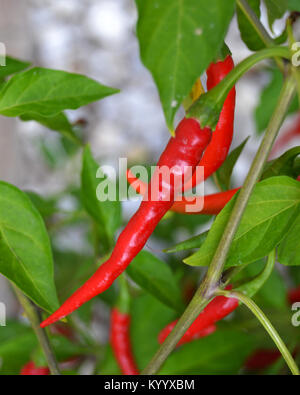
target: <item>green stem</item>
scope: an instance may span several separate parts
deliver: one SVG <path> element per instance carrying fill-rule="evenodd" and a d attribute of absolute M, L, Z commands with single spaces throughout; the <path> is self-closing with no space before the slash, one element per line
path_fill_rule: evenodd
<path fill-rule="evenodd" d="M 164 362 L 176 346 L 178 342 L 186 331 L 204 308 L 215 295 L 220 285 L 227 256 L 231 245 L 248 202 L 254 187 L 260 176 L 263 170 L 264 165 L 268 157 L 275 139 L 278 133 L 295 92 L 295 88 L 293 83 L 293 79 L 289 76 L 284 83 L 276 108 L 256 156 L 249 171 L 248 175 L 242 188 L 237 198 L 224 232 L 206 275 L 202 283 L 196 292 L 192 300 L 178 322 L 174 329 L 160 348 L 142 374 L 150 375 L 157 373 Z"/>
<path fill-rule="evenodd" d="M 250 6 L 246 0 L 237 0 L 237 4 L 238 6 L 247 18 L 255 30 L 262 41 L 266 46 L 266 47 L 270 47 L 274 45 L 274 43 L 272 39 L 260 21 L 256 14 Z"/>
<path fill-rule="evenodd" d="M 275 57 L 282 57 L 288 59 L 290 59 L 291 54 L 289 48 L 280 46 L 275 47 L 266 48 L 250 56 L 237 65 L 220 83 L 211 90 L 202 96 L 195 102 L 187 113 L 187 117 L 192 117 L 198 119 L 202 127 L 208 126 L 214 130 L 218 122 L 223 105 L 230 91 L 241 77 L 257 63 L 265 59 Z"/>
<path fill-rule="evenodd" d="M 12 283 L 13 288 L 18 299 L 20 303 L 23 308 L 26 315 L 29 320 L 32 327 L 37 337 L 44 354 L 47 361 L 48 366 L 52 375 L 61 375 L 56 358 L 48 337 L 45 330 L 40 327 L 41 317 L 39 311 L 23 293 Z"/>
<path fill-rule="evenodd" d="M 290 369 L 293 375 L 299 375 L 299 370 L 292 356 L 278 333 L 269 320 L 260 308 L 254 303 L 252 299 L 240 292 L 235 291 L 229 292 L 231 291 L 223 291 L 218 294 L 223 295 L 229 297 L 234 297 L 247 306 L 249 309 L 257 318 L 268 333 L 278 348 Z"/>

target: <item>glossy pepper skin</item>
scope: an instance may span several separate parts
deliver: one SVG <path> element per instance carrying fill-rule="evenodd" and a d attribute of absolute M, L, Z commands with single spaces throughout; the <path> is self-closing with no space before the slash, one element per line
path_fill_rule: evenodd
<path fill-rule="evenodd" d="M 239 306 L 239 301 L 235 298 L 228 298 L 224 296 L 218 296 L 213 299 L 199 315 L 183 336 L 178 344 L 178 345 L 189 342 L 203 336 L 203 331 L 207 330 L 209 332 L 205 335 L 212 333 L 215 329 L 214 324 L 227 316 L 235 310 Z M 160 333 L 158 339 L 159 343 L 162 344 L 174 328 L 178 320 L 176 320 L 164 328 Z"/>
<path fill-rule="evenodd" d="M 175 133 L 175 137 L 171 138 L 157 165 L 159 169 L 165 166 L 170 169 L 176 169 L 171 171 L 170 182 L 162 182 L 159 176 L 159 172 L 155 171 L 148 188 L 148 192 L 144 198 L 138 211 L 131 219 L 119 237 L 111 256 L 83 286 L 78 290 L 52 315 L 40 325 L 43 327 L 47 326 L 68 315 L 92 298 L 108 289 L 117 277 L 122 273 L 135 257 L 142 249 L 159 222 L 172 206 L 177 195 L 182 189 L 182 183 L 178 191 L 176 180 L 181 179 L 186 175 L 189 168 L 195 169 L 211 139 L 211 130 L 207 128 L 202 129 L 197 120 L 184 118 L 178 126 Z M 151 188 L 158 182 L 159 188 Z M 152 197 L 152 192 L 155 199 L 147 199 L 148 196 Z"/>
<path fill-rule="evenodd" d="M 172 207 L 171 206 L 171 211 L 184 214 L 192 214 L 213 215 L 217 215 L 232 198 L 240 188 L 236 188 L 234 189 L 209 195 L 196 197 L 191 201 L 184 198 L 181 200 L 175 201 Z M 127 172 L 127 179 L 130 185 L 135 189 L 137 193 L 145 194 L 147 189 L 147 185 L 133 175 L 129 169 Z M 197 211 L 189 212 L 186 207 L 193 205 L 192 204 L 202 208 Z M 201 204 L 203 199 L 203 208 Z"/>
<path fill-rule="evenodd" d="M 23 367 L 20 373 L 20 375 L 32 375 L 39 376 L 46 375 L 50 375 L 50 370 L 46 367 L 39 367 L 35 366 L 34 362 L 29 362 Z"/>
<path fill-rule="evenodd" d="M 118 308 L 113 308 L 111 315 L 111 345 L 115 356 L 119 366 L 123 375 L 138 375 L 139 373 L 133 357 L 130 338 L 130 323 L 131 319 L 130 315 L 126 313 L 122 313 Z"/>
<path fill-rule="evenodd" d="M 195 173 L 192 179 L 185 185 L 184 190 L 189 190 L 208 178 L 216 171 L 217 171 L 224 162 L 228 154 L 232 142 L 234 129 L 234 119 L 235 109 L 236 91 L 234 86 L 228 95 L 224 104 L 216 129 L 213 133 L 212 139 L 203 156 L 198 166 L 204 166 L 204 179 L 197 180 Z M 226 76 L 234 67 L 234 63 L 232 58 L 229 54 L 225 59 L 211 64 L 207 71 L 207 89 L 210 90 L 223 80 Z"/>

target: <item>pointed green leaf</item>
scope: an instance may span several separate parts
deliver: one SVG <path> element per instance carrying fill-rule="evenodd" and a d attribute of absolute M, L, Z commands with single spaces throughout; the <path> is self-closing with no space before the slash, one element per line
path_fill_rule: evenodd
<path fill-rule="evenodd" d="M 84 149 L 83 156 L 83 161 L 81 177 L 81 189 L 82 201 L 87 211 L 96 222 L 98 224 L 101 234 L 108 238 L 108 241 L 112 242 L 115 232 L 119 227 L 121 223 L 121 205 L 117 198 L 118 196 L 117 190 L 116 192 L 115 201 L 110 200 L 102 201 L 98 200 L 97 194 L 97 190 L 100 183 L 108 179 L 101 170 L 99 165 L 93 157 L 89 145 Z M 102 179 L 98 178 L 100 172 L 103 177 Z"/>
<path fill-rule="evenodd" d="M 54 284 L 54 279 L 52 255 L 50 243 L 44 223 L 39 213 L 32 203 L 27 195 L 15 187 L 4 182 L 0 182 L 0 272 L 19 287 L 22 291 L 38 305 L 50 313 L 57 309 L 59 305 Z"/>
<path fill-rule="evenodd" d="M 238 24 L 241 36 L 244 42 L 251 51 L 257 51 L 263 49 L 265 45 L 242 10 L 237 6 L 237 12 Z M 249 5 L 257 16 L 259 20 L 261 15 L 260 8 L 260 0 L 248 0 Z"/>
<path fill-rule="evenodd" d="M 210 0 L 209 3 L 205 0 L 136 0 L 138 11 L 137 35 L 139 40 L 141 57 L 144 64 L 151 72 L 157 86 L 168 127 L 172 130 L 174 117 L 180 105 L 191 90 L 194 83 L 216 56 L 222 47 L 224 38 L 233 15 L 236 1 L 230 0 Z"/>
<path fill-rule="evenodd" d="M 174 246 L 164 250 L 164 252 L 169 253 L 174 253 L 182 251 L 191 250 L 191 249 L 200 248 L 201 246 L 204 242 L 208 234 L 208 231 L 207 231 L 200 234 L 182 242 L 177 244 Z"/>
<path fill-rule="evenodd" d="M 169 357 L 159 373 L 168 375 L 209 374 L 238 374 L 243 364 L 255 346 L 254 339 L 248 334 L 241 331 L 230 330 L 220 330 L 209 336 L 185 345 L 175 352 Z"/>
<path fill-rule="evenodd" d="M 257 184 L 250 199 L 230 249 L 226 263 L 226 267 L 236 266 L 247 263 L 253 262 L 269 254 L 282 239 L 289 228 L 294 218 L 295 214 L 299 211 L 300 197 L 300 183 L 288 177 L 272 177 Z M 235 196 L 225 207 L 217 217 L 211 229 L 205 242 L 202 246 L 199 251 L 184 261 L 186 263 L 193 266 L 209 266 L 223 233 L 236 199 Z"/>
<path fill-rule="evenodd" d="M 0 92 L 0 114 L 11 117 L 19 116 L 26 113 L 30 113 L 37 114 L 44 117 L 50 117 L 56 115 L 62 111 L 68 109 L 75 109 L 118 92 L 117 90 L 104 86 L 97 82 L 83 75 L 69 73 L 62 71 L 40 68 L 34 68 L 27 71 L 17 74 L 9 80 Z"/>
<path fill-rule="evenodd" d="M 300 155 L 300 147 L 294 147 L 287 151 L 282 155 L 278 158 L 267 163 L 264 170 L 263 174 L 261 178 L 263 180 L 271 177 L 285 175 L 295 178 L 299 175 L 299 170 L 295 162 L 296 158 Z"/>
<path fill-rule="evenodd" d="M 272 30 L 275 20 L 282 18 L 284 14 L 288 9 L 288 1 L 290 0 L 264 0 L 267 10 L 268 14 L 268 18 L 270 29 Z"/>
<path fill-rule="evenodd" d="M 0 66 L 0 79 L 2 79 L 6 77 L 14 74 L 23 70 L 24 70 L 30 66 L 30 63 L 21 61 L 8 56 L 6 58 L 6 66 Z"/>
<path fill-rule="evenodd" d="M 300 237 L 299 239 L 300 231 L 300 215 L 298 215 L 285 237 L 282 241 L 279 246 L 278 253 L 278 259 L 280 263 L 289 266 L 300 266 Z"/>

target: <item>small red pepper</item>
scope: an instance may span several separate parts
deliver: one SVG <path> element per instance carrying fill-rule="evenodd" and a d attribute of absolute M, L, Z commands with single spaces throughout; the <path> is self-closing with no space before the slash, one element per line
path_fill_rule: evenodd
<path fill-rule="evenodd" d="M 35 366 L 34 362 L 28 362 L 21 370 L 20 375 L 34 375 L 38 376 L 45 375 L 50 375 L 50 370 L 46 367 L 39 367 Z"/>
<path fill-rule="evenodd" d="M 239 301 L 235 298 L 228 298 L 224 296 L 218 296 L 213 299 L 199 315 L 183 336 L 178 344 L 182 344 L 194 340 L 198 334 L 201 338 L 202 336 L 206 332 L 202 332 L 206 330 L 208 331 L 206 335 L 212 333 L 215 329 L 214 324 L 227 316 L 235 310 L 239 305 Z M 163 329 L 160 333 L 158 339 L 159 343 L 163 343 L 168 336 L 172 331 L 177 323 L 178 320 L 176 320 Z M 228 290 L 232 287 L 227 287 Z"/>
<path fill-rule="evenodd" d="M 123 313 L 117 308 L 113 308 L 111 315 L 111 343 L 113 351 L 118 363 L 119 367 L 121 368 L 122 374 L 127 375 L 138 375 L 139 372 L 136 366 L 132 352 L 131 346 L 130 335 L 130 324 L 131 318 L 128 313 Z"/>
<path fill-rule="evenodd" d="M 138 211 L 131 219 L 119 237 L 115 247 L 109 260 L 102 264 L 95 274 L 62 305 L 58 310 L 42 323 L 40 327 L 45 327 L 68 315 L 85 303 L 94 297 L 108 289 L 118 276 L 122 273 L 135 257 L 142 249 L 159 222 L 172 206 L 177 195 L 182 192 L 182 186 L 176 188 L 179 179 L 183 180 L 187 171 L 195 169 L 211 139 L 211 130 L 207 128 L 202 129 L 198 121 L 192 118 L 188 119 L 184 118 L 177 127 L 174 138 L 171 138 L 165 150 L 158 161 L 158 170 L 154 172 L 153 177 L 149 185 L 148 192 L 149 199 L 144 199 Z M 159 170 L 163 168 L 167 168 L 171 170 L 170 183 L 165 180 L 161 180 Z M 152 199 L 151 193 L 153 189 L 156 199 Z"/>
<path fill-rule="evenodd" d="M 234 189 L 205 196 L 195 197 L 192 201 L 183 197 L 182 200 L 175 201 L 171 209 L 171 211 L 179 213 L 190 214 L 217 215 L 232 198 L 240 188 L 236 188 Z M 147 185 L 140 180 L 134 176 L 129 169 L 127 172 L 127 179 L 130 185 L 135 189 L 137 193 L 144 195 L 147 189 Z M 203 208 L 198 211 L 188 212 L 187 207 L 194 205 L 201 208 L 203 199 Z"/>
<path fill-rule="evenodd" d="M 203 156 L 198 166 L 203 166 L 204 170 L 204 178 L 199 180 L 196 172 L 193 176 L 185 185 L 184 190 L 186 191 L 194 187 L 208 178 L 216 171 L 217 171 L 224 162 L 228 154 L 232 142 L 234 129 L 234 122 L 235 106 L 236 92 L 235 88 L 232 88 L 225 101 L 216 129 L 213 133 L 212 139 Z M 229 54 L 224 60 L 212 63 L 207 70 L 207 89 L 210 90 L 223 80 L 226 76 L 234 67 L 234 63 L 232 58 Z"/>

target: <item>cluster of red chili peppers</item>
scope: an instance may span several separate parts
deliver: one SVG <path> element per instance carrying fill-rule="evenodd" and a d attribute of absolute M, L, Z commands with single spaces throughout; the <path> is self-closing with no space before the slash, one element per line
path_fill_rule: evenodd
<path fill-rule="evenodd" d="M 164 166 L 170 169 L 177 169 L 171 175 L 170 183 L 160 181 L 159 172 L 155 171 L 148 186 L 138 180 L 129 172 L 128 179 L 144 197 L 141 206 L 120 235 L 111 256 L 82 287 L 75 292 L 59 309 L 40 325 L 45 327 L 65 317 L 97 295 L 108 289 L 142 249 L 150 236 L 160 221 L 169 210 L 185 213 L 187 204 L 191 205 L 191 201 L 180 200 L 176 202 L 176 197 L 183 192 L 181 188 L 176 188 L 176 178 L 184 179 L 187 169 L 191 167 L 195 174 L 184 186 L 184 191 L 189 190 L 212 175 L 222 165 L 226 158 L 232 142 L 234 125 L 235 97 L 235 87 L 230 92 L 224 104 L 216 130 L 212 133 L 209 128 L 202 128 L 198 121 L 192 118 L 184 118 L 177 127 L 175 134 L 169 141 L 157 164 L 158 169 Z M 129 331 L 130 321 L 130 314 L 116 308 L 112 310 L 111 321 L 111 343 L 117 360 L 123 374 L 139 374 L 131 352 Z M 231 313 L 238 305 L 238 300 L 219 296 L 212 300 L 187 331 L 180 341 L 179 345 L 210 334 L 216 330 L 215 323 Z M 223 60 L 211 64 L 207 71 L 207 86 L 209 90 L 218 84 L 234 67 L 233 58 L 229 55 Z M 218 214 L 239 189 L 210 195 L 204 197 L 204 206 L 200 214 Z M 163 329 L 159 336 L 159 342 L 163 342 L 177 323 L 173 322 Z M 198 180 L 195 173 L 196 166 L 204 166 L 204 179 Z M 154 200 L 152 193 L 155 185 L 159 187 Z"/>

